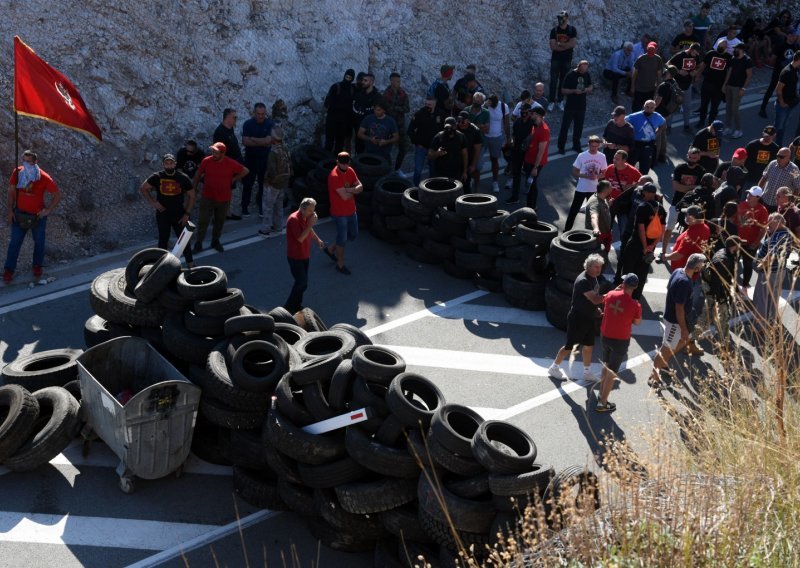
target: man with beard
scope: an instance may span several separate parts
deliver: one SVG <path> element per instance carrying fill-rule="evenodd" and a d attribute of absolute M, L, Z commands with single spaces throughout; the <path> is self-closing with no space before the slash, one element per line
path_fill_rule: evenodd
<path fill-rule="evenodd" d="M 776 142 L 779 146 L 783 144 L 783 137 L 784 131 L 789 123 L 789 118 L 792 116 L 800 101 L 800 97 L 798 97 L 798 70 L 800 67 L 800 49 L 793 56 L 791 63 L 784 67 L 780 74 L 778 82 L 775 89 L 776 96 L 775 109 L 775 126 L 777 131 Z"/>
<path fill-rule="evenodd" d="M 630 93 L 633 98 L 632 105 L 632 112 L 640 111 L 643 107 L 645 101 L 653 98 L 663 69 L 663 60 L 656 52 L 658 47 L 656 42 L 648 42 L 646 53 L 642 55 L 635 60 L 631 81 Z"/>
<path fill-rule="evenodd" d="M 613 156 L 612 163 L 604 172 L 603 178 L 609 182 L 612 188 L 609 199 L 609 205 L 612 209 L 612 213 L 616 216 L 620 237 L 624 235 L 627 229 L 633 188 L 637 185 L 642 175 L 639 170 L 627 163 L 628 153 L 624 150 L 617 150 Z M 614 207 L 613 203 L 622 196 L 622 200 Z"/>
<path fill-rule="evenodd" d="M 200 163 L 205 156 L 204 152 L 198 148 L 197 141 L 190 139 L 185 142 L 184 146 L 177 151 L 176 158 L 177 158 L 176 165 L 177 169 L 181 171 L 191 179 L 194 175 Z"/>
<path fill-rule="evenodd" d="M 518 203 L 521 178 L 525 152 L 527 148 L 534 123 L 531 114 L 531 105 L 526 103 L 520 107 L 520 118 L 515 121 L 512 126 L 512 147 L 511 156 L 513 183 L 510 197 L 506 200 L 506 204 L 514 204 Z"/>
<path fill-rule="evenodd" d="M 667 63 L 673 66 L 677 69 L 677 73 L 674 78 L 683 92 L 683 100 L 682 104 L 683 112 L 683 128 L 684 132 L 690 132 L 691 128 L 690 123 L 693 99 L 692 86 L 698 71 L 700 60 L 701 47 L 699 43 L 694 43 L 686 49 L 675 54 Z"/>
<path fill-rule="evenodd" d="M 416 112 L 409 123 L 408 131 L 409 139 L 415 145 L 413 184 L 417 187 L 422 179 L 422 172 L 426 162 L 428 161 L 429 175 L 433 176 L 433 166 L 428 157 L 428 153 L 431 147 L 431 142 L 436 134 L 442 130 L 444 117 L 435 113 L 436 100 L 432 97 L 427 97 L 425 105 Z"/>
<path fill-rule="evenodd" d="M 237 113 L 231 108 L 225 108 L 223 112 L 223 119 L 221 123 L 215 130 L 213 134 L 213 143 L 221 142 L 226 148 L 225 157 L 234 160 L 240 164 L 244 163 L 240 147 L 234 128 L 237 121 Z M 241 216 L 231 213 L 229 209 L 226 219 L 237 221 L 242 219 Z M 233 197 L 231 196 L 228 201 Z"/>
<path fill-rule="evenodd" d="M 353 128 L 356 134 L 355 145 L 355 150 L 357 154 L 365 152 L 365 141 L 357 136 L 363 120 L 369 115 L 373 114 L 373 105 L 381 96 L 379 92 L 374 86 L 374 76 L 371 72 L 365 73 L 361 81 L 361 88 L 354 93 L 352 109 L 353 117 Z"/>
<path fill-rule="evenodd" d="M 241 217 L 249 217 L 249 207 L 254 183 L 257 184 L 256 202 L 260 215 L 262 211 L 262 206 L 264 179 L 272 140 L 270 135 L 274 124 L 267 116 L 266 104 L 258 102 L 254 105 L 253 116 L 244 123 L 242 129 L 242 142 L 245 147 L 245 163 L 250 173 L 244 179 L 241 206 Z"/>
<path fill-rule="evenodd" d="M 787 33 L 781 32 L 780 36 L 774 35 L 772 41 L 772 48 L 775 58 L 773 70 L 771 78 L 762 100 L 758 115 L 763 118 L 767 118 L 767 107 L 770 99 L 778 82 L 780 74 L 786 65 L 790 64 L 795 53 L 800 47 L 800 38 L 792 26 L 790 19 L 786 25 Z M 784 27 L 779 25 L 772 28 L 776 33 Z M 772 22 L 768 27 L 772 26 Z"/>
<path fill-rule="evenodd" d="M 707 329 L 710 324 L 714 324 L 723 347 L 727 346 L 730 335 L 729 324 L 731 317 L 731 313 L 738 289 L 736 281 L 736 275 L 741 239 L 735 235 L 727 237 L 724 243 L 724 247 L 714 253 L 710 261 L 710 265 L 703 273 L 703 281 L 706 303 L 705 317 L 698 323 L 698 327 Z"/>
<path fill-rule="evenodd" d="M 434 136 L 430 144 L 427 156 L 429 161 L 433 164 L 434 175 L 438 177 L 445 177 L 459 180 L 465 184 L 468 179 L 468 169 L 467 141 L 465 136 L 456 127 L 456 118 L 449 117 L 444 120 L 444 129 Z M 469 118 L 466 123 L 469 124 Z"/>
<path fill-rule="evenodd" d="M 355 89 L 352 83 L 356 72 L 352 69 L 347 69 L 344 74 L 343 80 L 332 85 L 325 98 L 324 104 L 326 109 L 325 136 L 325 149 L 330 152 L 337 153 L 349 147 L 351 132 L 353 105 L 353 98 Z"/>
<path fill-rule="evenodd" d="M 672 186 L 673 190 L 673 194 L 667 218 L 665 230 L 662 245 L 662 254 L 666 254 L 667 246 L 671 237 L 678 220 L 678 210 L 677 205 L 689 191 L 699 184 L 702 177 L 706 172 L 699 164 L 700 158 L 700 150 L 691 146 L 687 153 L 687 161 L 678 165 L 673 172 Z"/>
<path fill-rule="evenodd" d="M 552 53 L 551 58 L 549 104 L 547 108 L 549 112 L 553 111 L 557 102 L 563 112 L 566 106 L 563 99 L 564 94 L 562 89 L 563 83 L 570 68 L 574 49 L 577 43 L 577 31 L 575 27 L 569 24 L 569 14 L 563 9 L 557 16 L 558 25 L 551 29 L 549 37 L 549 46 Z"/>
<path fill-rule="evenodd" d="M 754 64 L 752 60 L 746 53 L 746 47 L 743 43 L 734 48 L 730 74 L 723 86 L 726 103 L 726 122 L 733 130 L 729 136 L 734 139 L 741 138 L 743 134 L 739 106 L 751 79 Z"/>
<path fill-rule="evenodd" d="M 482 138 L 483 134 L 477 125 L 472 123 L 470 114 L 466 111 L 461 111 L 457 119 L 457 128 L 459 132 L 463 134 L 466 140 L 467 150 L 467 164 L 468 178 L 464 183 L 464 192 L 469 193 L 473 181 L 477 189 L 480 181 L 480 171 L 479 167 L 481 162 Z"/>
<path fill-rule="evenodd" d="M 569 231 L 572 227 L 575 219 L 584 201 L 597 191 L 598 181 L 607 167 L 605 156 L 599 150 L 602 140 L 599 136 L 593 135 L 588 138 L 589 147 L 587 151 L 579 153 L 572 166 L 572 176 L 578 180 L 573 198 L 565 224 L 565 231 Z"/>
<path fill-rule="evenodd" d="M 405 119 L 406 115 L 410 110 L 408 95 L 401 85 L 401 75 L 395 71 L 390 74 L 390 84 L 385 91 L 383 98 L 387 106 L 386 111 L 389 116 L 395 121 L 398 129 L 398 150 L 394 165 L 395 172 L 402 177 L 406 176 L 401 170 L 406 153 L 406 132 Z"/>
<path fill-rule="evenodd" d="M 386 113 L 386 104 L 382 99 L 377 99 L 373 104 L 372 109 L 372 113 L 366 116 L 362 122 L 358 132 L 358 137 L 364 145 L 364 150 L 368 153 L 383 156 L 388 162 L 391 157 L 391 147 L 398 142 L 399 136 L 397 125 L 393 118 Z"/>
<path fill-rule="evenodd" d="M 593 87 L 591 77 L 588 71 L 589 61 L 581 60 L 576 68 L 568 72 L 563 81 L 561 92 L 565 96 L 566 104 L 563 108 L 564 113 L 558 139 L 558 145 L 559 153 L 565 153 L 565 146 L 569 128 L 574 123 L 572 135 L 573 149 L 576 153 L 582 153 L 581 140 L 587 104 L 587 95 L 593 91 Z"/>
<path fill-rule="evenodd" d="M 622 150 L 629 154 L 633 150 L 635 136 L 633 126 L 627 121 L 625 108 L 622 106 L 616 106 L 612 113 L 612 117 L 608 122 L 603 133 L 604 145 L 603 151 L 606 157 L 607 162 L 611 162 L 617 151 Z"/>
<path fill-rule="evenodd" d="M 699 165 L 707 172 L 714 172 L 719 164 L 719 156 L 724 128 L 724 123 L 719 120 L 715 120 L 712 124 L 698 131 L 693 140 L 691 146 L 700 150 L 700 158 Z"/>
<path fill-rule="evenodd" d="M 774 126 L 768 125 L 763 128 L 761 137 L 751 141 L 745 146 L 746 154 L 745 168 L 747 173 L 745 185 L 756 185 L 761 178 L 765 169 L 769 163 L 775 160 L 780 147 L 775 141 L 777 132 Z"/>
<path fill-rule="evenodd" d="M 634 127 L 634 156 L 630 163 L 638 162 L 638 168 L 642 174 L 648 174 L 655 159 L 655 144 L 660 131 L 666 127 L 666 120 L 659 114 L 655 112 L 656 104 L 654 100 L 646 100 L 643 109 L 627 116 L 627 120 Z"/>
<path fill-rule="evenodd" d="M 699 68 L 699 72 L 703 75 L 703 81 L 701 89 L 700 116 L 696 128 L 700 129 L 716 119 L 723 94 L 722 88 L 727 76 L 732 55 L 727 52 L 727 40 L 723 39 L 718 42 L 716 49 L 710 50 L 705 56 Z"/>
<path fill-rule="evenodd" d="M 335 267 L 338 272 L 344 275 L 351 275 L 351 271 L 345 264 L 345 246 L 348 241 L 354 241 L 358 235 L 358 221 L 355 197 L 363 191 L 363 186 L 352 167 L 350 167 L 351 158 L 348 152 L 340 152 L 337 156 L 337 163 L 328 176 L 328 192 L 331 205 L 330 214 L 336 228 L 337 234 L 335 242 L 323 248 L 323 252 L 336 263 Z"/>
<path fill-rule="evenodd" d="M 526 202 L 527 206 L 536 209 L 538 197 L 538 183 L 543 167 L 547 164 L 550 135 L 550 129 L 544 119 L 545 113 L 545 107 L 537 106 L 531 110 L 534 124 L 531 133 L 528 148 L 525 154 L 523 170 L 528 177 L 528 190 Z"/>
<path fill-rule="evenodd" d="M 634 217 L 631 235 L 625 246 L 620 263 L 622 267 L 621 273 L 635 273 L 639 279 L 640 285 L 632 296 L 637 300 L 640 298 L 647 279 L 650 265 L 654 257 L 653 252 L 663 236 L 663 230 L 666 219 L 666 213 L 657 199 L 657 187 L 652 183 L 646 183 L 642 188 L 642 195 L 643 201 L 638 205 Z"/>

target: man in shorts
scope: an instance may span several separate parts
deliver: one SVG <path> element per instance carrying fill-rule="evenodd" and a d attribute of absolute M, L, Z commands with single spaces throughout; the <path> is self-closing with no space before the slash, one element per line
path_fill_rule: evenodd
<path fill-rule="evenodd" d="M 602 359 L 603 367 L 601 373 L 600 393 L 595 411 L 600 412 L 613 412 L 616 408 L 615 404 L 607 401 L 619 368 L 626 359 L 630 342 L 632 325 L 638 325 L 642 318 L 642 308 L 640 303 L 632 298 L 633 291 L 639 286 L 639 280 L 637 275 L 632 272 L 622 277 L 622 283 L 615 289 L 606 294 L 604 300 L 604 314 L 601 326 L 602 348 Z"/>
<path fill-rule="evenodd" d="M 355 172 L 350 166 L 351 156 L 346 152 L 340 152 L 337 156 L 337 164 L 328 176 L 328 187 L 330 202 L 330 215 L 336 225 L 337 235 L 335 243 L 327 246 L 323 250 L 336 264 L 336 270 L 345 275 L 350 275 L 351 271 L 344 265 L 344 251 L 347 241 L 354 241 L 358 234 L 358 220 L 356 210 L 355 196 L 363 191 L 363 187 Z"/>
<path fill-rule="evenodd" d="M 670 360 L 674 355 L 682 350 L 691 340 L 691 330 L 687 322 L 691 319 L 689 312 L 692 308 L 692 296 L 693 288 L 692 281 L 703 269 L 707 261 L 706 256 L 700 252 L 690 255 L 684 268 L 679 268 L 672 273 L 668 282 L 666 304 L 664 315 L 664 321 L 665 325 L 662 344 L 655 358 L 649 382 L 653 387 L 661 383 L 660 370 L 667 368 Z"/>
<path fill-rule="evenodd" d="M 573 346 L 581 344 L 584 369 L 583 380 L 588 382 L 595 383 L 599 380 L 590 370 L 591 359 L 595 338 L 595 321 L 601 314 L 598 306 L 603 303 L 604 297 L 600 292 L 600 283 L 605 279 L 601 276 L 605 260 L 601 255 L 595 253 L 588 256 L 584 263 L 584 272 L 577 277 L 573 286 L 572 300 L 567 322 L 567 335 L 565 344 L 559 351 L 553 363 L 548 369 L 548 375 L 553 379 L 565 380 L 569 378 L 560 366 L 561 362 L 571 353 Z"/>

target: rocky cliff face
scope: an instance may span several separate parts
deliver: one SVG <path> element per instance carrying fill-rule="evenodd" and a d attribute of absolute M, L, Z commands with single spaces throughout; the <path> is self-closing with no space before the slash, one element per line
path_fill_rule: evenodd
<path fill-rule="evenodd" d="M 547 81 L 549 58 L 547 36 L 558 10 L 567 8 L 580 35 L 576 58 L 590 59 L 600 70 L 612 47 L 648 31 L 662 38 L 664 45 L 679 31 L 682 19 L 697 6 L 675 0 L 637 5 L 621 0 L 569 0 L 557 5 L 548 2 L 479 0 L 426 2 L 415 0 L 393 2 L 333 0 L 254 0 L 235 2 L 216 0 L 175 0 L 171 2 L 114 3 L 92 0 L 79 3 L 1 0 L 5 33 L 0 55 L 7 63 L 0 77 L 0 87 L 8 94 L 13 93 L 12 36 L 17 35 L 76 85 L 103 131 L 104 141 L 98 144 L 85 136 L 42 121 L 20 117 L 20 149 L 31 147 L 39 153 L 41 166 L 52 174 L 65 196 L 49 223 L 48 257 L 53 260 L 109 250 L 134 241 L 155 240 L 154 216 L 138 195 L 138 186 L 147 175 L 160 167 L 160 155 L 178 150 L 185 138 L 192 137 L 207 145 L 225 107 L 234 107 L 240 116 L 237 132 L 255 102 L 263 101 L 270 107 L 277 98 L 285 99 L 289 109 L 289 145 L 312 140 L 322 119 L 321 102 L 330 84 L 340 79 L 345 68 L 374 71 L 378 88 L 385 88 L 390 71 L 400 71 L 415 108 L 442 63 L 453 63 L 459 73 L 466 63 L 477 63 L 481 84 L 509 100 L 537 80 Z M 13 119 L 10 96 L 0 110 L 0 172 L 7 176 L 14 164 Z M 721 22 L 752 0 L 716 4 L 711 17 Z M 0 249 L 7 244 L 8 230 L 4 223 L 0 233 Z M 31 256 L 27 247 L 20 258 L 20 270 Z"/>

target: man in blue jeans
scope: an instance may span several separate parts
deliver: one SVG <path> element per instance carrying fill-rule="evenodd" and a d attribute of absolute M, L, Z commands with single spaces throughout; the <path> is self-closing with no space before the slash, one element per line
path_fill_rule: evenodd
<path fill-rule="evenodd" d="M 776 96 L 775 109 L 775 127 L 777 131 L 776 143 L 781 147 L 783 144 L 783 136 L 790 116 L 792 116 L 800 101 L 798 94 L 798 68 L 800 68 L 800 49 L 794 55 L 791 62 L 780 72 L 779 79 L 775 89 Z"/>
<path fill-rule="evenodd" d="M 9 180 L 9 192 L 7 202 L 7 223 L 10 227 L 11 238 L 9 244 L 4 268 L 3 281 L 7 284 L 12 282 L 20 250 L 26 234 L 30 228 L 34 242 L 32 273 L 37 280 L 42 276 L 45 251 L 46 220 L 49 215 L 60 202 L 61 194 L 52 177 L 39 167 L 37 154 L 28 149 L 22 155 L 22 164 L 15 169 Z M 48 204 L 45 204 L 45 193 L 51 194 Z"/>
<path fill-rule="evenodd" d="M 662 115 L 655 111 L 656 105 L 655 100 L 646 100 L 642 110 L 631 114 L 626 117 L 627 121 L 634 127 L 634 150 L 630 164 L 638 163 L 638 170 L 644 175 L 648 174 L 654 161 L 655 155 L 655 145 L 659 132 L 666 127 L 666 121 Z"/>
<path fill-rule="evenodd" d="M 311 241 L 314 240 L 321 250 L 325 245 L 313 229 L 318 219 L 315 212 L 316 202 L 313 198 L 306 197 L 301 202 L 298 209 L 288 217 L 286 226 L 287 258 L 294 281 L 293 286 L 284 306 L 290 313 L 294 314 L 302 309 L 302 298 L 308 284 L 308 275 Z"/>
<path fill-rule="evenodd" d="M 340 152 L 337 157 L 337 164 L 328 176 L 328 189 L 330 201 L 330 214 L 336 226 L 337 234 L 335 243 L 322 249 L 330 258 L 336 262 L 336 270 L 342 274 L 350 276 L 351 272 L 344 263 L 344 249 L 347 241 L 354 241 L 358 234 L 358 220 L 356 209 L 355 196 L 363 191 L 363 187 L 355 172 L 350 166 L 351 156 L 346 152 Z"/>

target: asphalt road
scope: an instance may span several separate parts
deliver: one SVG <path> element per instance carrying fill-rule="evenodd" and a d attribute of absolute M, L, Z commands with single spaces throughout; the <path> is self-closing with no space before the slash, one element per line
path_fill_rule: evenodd
<path fill-rule="evenodd" d="M 671 423 L 646 381 L 652 352 L 660 341 L 661 327 L 658 317 L 664 307 L 667 269 L 656 264 L 644 293 L 644 320 L 635 333 L 622 379 L 611 395 L 619 409 L 611 415 L 593 413 L 588 390 L 573 382 L 561 383 L 546 377 L 546 369 L 564 340 L 564 334 L 548 325 L 543 312 L 529 312 L 509 306 L 500 295 L 477 291 L 470 282 L 451 278 L 438 268 L 414 263 L 399 250 L 364 233 L 346 250 L 352 277 L 336 273 L 329 259 L 317 251 L 311 259 L 310 286 L 304 301 L 328 323 L 347 322 L 365 329 L 375 342 L 395 349 L 406 359 L 409 369 L 425 374 L 439 385 L 448 401 L 474 406 L 485 418 L 505 419 L 527 430 L 537 443 L 540 461 L 552 463 L 557 470 L 576 463 L 598 470 L 601 450 L 598 441 L 605 432 L 627 442 L 633 451 L 647 451 L 642 434 L 656 426 Z M 192 458 L 183 477 L 137 482 L 136 494 L 124 496 L 117 487 L 116 458 L 101 444 L 95 444 L 88 458 L 82 458 L 78 444 L 38 471 L 22 474 L 0 469 L 0 566 L 72 567 L 151 566 L 198 566 L 260 564 L 278 566 L 295 551 L 303 565 L 371 567 L 371 554 L 350 555 L 319 548 L 294 514 L 259 511 L 233 497 L 229 468 L 211 466 Z M 51 269 L 55 282 L 30 289 L 23 284 L 0 291 L 0 354 L 5 363 L 27 353 L 60 347 L 83 347 L 83 322 L 91 315 L 87 287 L 95 275 L 124 264 L 131 251 Z M 243 289 L 248 303 L 268 309 L 283 303 L 290 287 L 283 235 L 265 240 L 255 237 L 257 218 L 226 227 L 226 253 L 202 252 L 201 261 L 225 269 L 230 285 Z M 574 189 L 568 172 L 575 154 L 553 156 L 542 181 L 540 217 L 562 227 Z M 723 143 L 722 156 L 727 159 L 735 148 L 758 136 L 764 122 L 752 107 L 745 109 L 745 138 Z M 681 161 L 692 138 L 677 127 L 671 135 L 670 160 Z M 668 187 L 672 166 L 661 163 L 654 169 L 662 185 Z M 709 353 L 689 373 L 700 373 L 715 360 Z M 325 240 L 334 237 L 331 223 L 322 223 L 318 230 Z M 578 377 L 582 370 L 579 360 L 571 372 Z"/>

